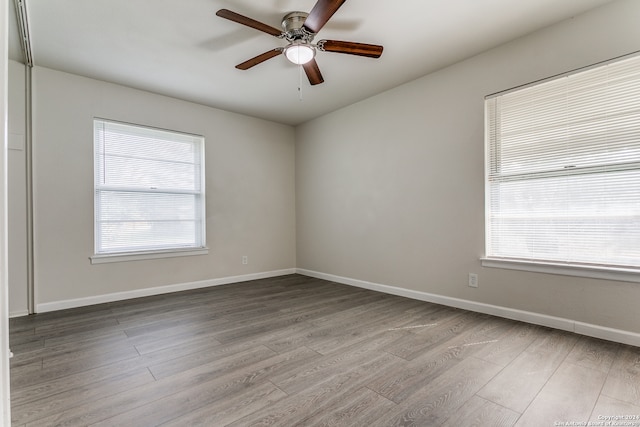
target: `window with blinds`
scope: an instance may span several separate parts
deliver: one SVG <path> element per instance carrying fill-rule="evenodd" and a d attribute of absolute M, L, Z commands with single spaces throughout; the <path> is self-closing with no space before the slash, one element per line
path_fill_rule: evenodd
<path fill-rule="evenodd" d="M 204 203 L 204 137 L 103 120 L 94 119 L 95 224 L 95 255 L 203 248 L 205 244 Z"/>
<path fill-rule="evenodd" d="M 487 258 L 557 263 L 568 265 L 640 269 L 640 55 L 618 60 L 519 89 L 489 97 L 485 100 L 487 139 L 486 189 L 487 193 L 486 242 Z"/>

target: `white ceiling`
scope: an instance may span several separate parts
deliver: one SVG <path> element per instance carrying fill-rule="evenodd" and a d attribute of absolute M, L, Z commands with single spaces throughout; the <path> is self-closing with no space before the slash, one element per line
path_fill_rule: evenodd
<path fill-rule="evenodd" d="M 281 55 L 245 71 L 234 69 L 235 65 L 275 47 L 284 46 L 285 42 L 269 35 L 218 17 L 214 13 L 222 7 L 279 28 L 282 16 L 291 11 L 310 11 L 316 0 L 26 0 L 34 64 L 154 92 L 214 107 L 288 124 L 295 125 L 366 98 L 541 28 L 571 17 L 613 0 L 347 0 L 315 38 L 353 41 L 384 45 L 384 52 L 380 60 L 319 51 L 317 59 L 326 83 L 311 87 L 304 74 Z M 22 61 L 16 22 L 10 21 L 10 58 Z M 302 76 L 301 93 L 303 100 L 299 100 L 298 87 Z"/>

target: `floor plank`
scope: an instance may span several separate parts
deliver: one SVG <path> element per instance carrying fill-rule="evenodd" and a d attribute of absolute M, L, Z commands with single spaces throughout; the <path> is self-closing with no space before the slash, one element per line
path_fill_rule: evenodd
<path fill-rule="evenodd" d="M 565 332 L 545 329 L 543 334 L 539 337 L 511 363 L 507 366 L 478 392 L 478 396 L 520 413 L 526 409 L 565 359 L 576 343 L 577 337 Z"/>
<path fill-rule="evenodd" d="M 606 376 L 603 372 L 570 363 L 563 363 L 553 375 L 516 424 L 519 427 L 528 426 L 555 425 L 555 423 L 587 423 L 589 415 L 594 408 Z"/>
<path fill-rule="evenodd" d="M 619 421 L 622 425 L 625 421 L 633 427 L 640 425 L 640 406 L 632 405 L 626 402 L 611 398 L 605 395 L 600 395 L 591 416 L 590 420 L 594 426 L 598 423 L 614 421 Z"/>
<path fill-rule="evenodd" d="M 70 408 L 75 408 L 84 405 L 90 404 L 95 401 L 102 399 L 120 391 L 125 390 L 154 382 L 154 378 L 146 368 L 141 369 L 121 375 L 115 375 L 107 382 L 97 383 L 93 383 L 71 388 L 56 394 L 48 394 L 37 400 L 37 405 L 26 403 L 27 407 L 24 409 L 17 405 L 14 406 L 14 410 L 19 414 L 14 417 L 13 422 L 26 423 L 45 418 L 52 413 L 57 413 Z"/>
<path fill-rule="evenodd" d="M 476 396 L 474 396 L 456 413 L 449 418 L 441 427 L 458 427 L 462 426 L 471 427 L 482 427 L 486 426 L 499 427 L 510 427 L 514 425 L 519 418 L 520 414 Z"/>
<path fill-rule="evenodd" d="M 618 352 L 620 345 L 616 343 L 584 337 L 581 337 L 578 341 L 573 349 L 567 357 L 566 361 L 572 363 L 585 367 L 599 370 L 605 373 L 608 373 Z"/>
<path fill-rule="evenodd" d="M 396 407 L 394 403 L 367 388 L 362 388 L 346 396 L 336 405 L 329 410 L 325 411 L 321 411 L 299 423 L 299 425 L 310 426 L 368 426 L 373 425 L 378 421 L 380 417 Z"/>
<path fill-rule="evenodd" d="M 488 381 L 501 369 L 499 365 L 495 365 L 477 358 L 471 357 L 462 361 L 436 378 L 426 387 L 415 393 L 404 402 L 395 410 L 391 411 L 383 421 L 384 425 L 397 426 L 419 426 L 440 425 L 459 411 L 476 393 Z"/>
<path fill-rule="evenodd" d="M 287 395 L 270 382 L 265 382 L 242 393 L 229 397 L 225 398 L 223 403 L 214 407 L 207 405 L 190 412 L 186 415 L 176 418 L 159 425 L 166 426 L 182 427 L 185 426 L 206 426 L 227 425 L 256 411 L 270 406 L 287 397 Z"/>
<path fill-rule="evenodd" d="M 518 322 L 512 323 L 510 330 L 496 342 L 479 352 L 478 357 L 490 362 L 496 364 L 506 367 L 510 363 L 524 351 L 534 340 L 540 336 L 541 330 L 539 326 Z"/>
<path fill-rule="evenodd" d="M 625 346 L 621 350 L 612 366 L 608 377 L 601 393 L 618 400 L 630 403 L 640 407 L 640 348 Z"/>

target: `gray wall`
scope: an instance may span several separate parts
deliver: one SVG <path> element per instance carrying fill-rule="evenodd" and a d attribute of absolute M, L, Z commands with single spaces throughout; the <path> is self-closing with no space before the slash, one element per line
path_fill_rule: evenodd
<path fill-rule="evenodd" d="M 548 315 L 640 333 L 637 303 L 640 299 L 640 284 L 496 269 L 482 267 L 479 260 L 484 252 L 484 97 L 489 94 L 638 50 L 640 39 L 640 1 L 631 0 L 616 2 L 519 39 L 394 89 L 297 127 L 296 142 L 297 267 L 315 272 Z M 467 272 L 479 273 L 479 286 L 476 290 L 467 286 Z"/>
<path fill-rule="evenodd" d="M 36 305 L 80 299 L 121 292 L 290 269 L 295 267 L 295 241 L 294 128 L 202 106 L 129 88 L 42 68 L 33 69 L 33 160 L 35 265 Z M 97 117 L 204 135 L 206 140 L 207 243 L 210 249 L 209 255 L 91 265 L 89 259 L 93 252 L 93 137 L 92 119 Z M 248 265 L 241 264 L 243 254 L 249 257 Z"/>

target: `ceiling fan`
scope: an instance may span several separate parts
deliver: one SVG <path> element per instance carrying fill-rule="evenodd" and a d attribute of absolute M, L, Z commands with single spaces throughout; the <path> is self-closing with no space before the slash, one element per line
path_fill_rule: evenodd
<path fill-rule="evenodd" d="M 289 61 L 302 66 L 308 78 L 311 85 L 321 84 L 324 80 L 315 59 L 316 50 L 322 51 L 356 55 L 379 59 L 383 50 L 383 46 L 345 41 L 329 40 L 321 40 L 314 44 L 313 40 L 316 35 L 346 0 L 318 0 L 310 13 L 300 12 L 292 12 L 285 15 L 281 23 L 283 30 L 279 29 L 226 9 L 219 9 L 216 14 L 218 16 L 286 40 L 289 45 L 272 49 L 237 65 L 237 69 L 246 70 L 267 60 L 275 57 L 283 53 Z"/>

